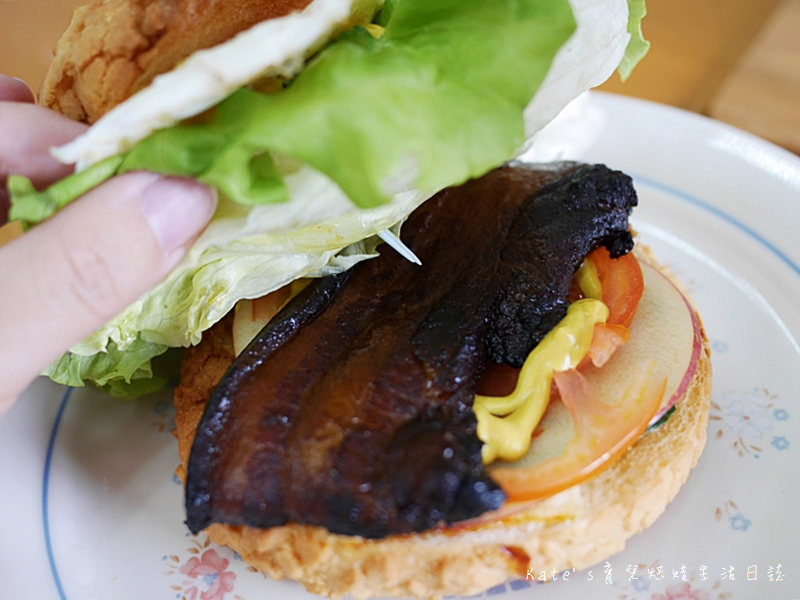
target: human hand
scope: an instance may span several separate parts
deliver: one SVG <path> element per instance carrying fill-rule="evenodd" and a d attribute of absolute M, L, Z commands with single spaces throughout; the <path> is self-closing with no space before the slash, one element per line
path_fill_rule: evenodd
<path fill-rule="evenodd" d="M 99 186 L 49 219 L 0 249 L 0 415 L 4 414 L 38 374 L 70 347 L 107 322 L 163 278 L 176 265 L 211 218 L 217 202 L 213 191 L 194 181 L 141 172 L 122 175 Z M 70 173 L 70 168 L 58 163 L 48 154 L 51 147 L 65 143 L 80 134 L 86 127 L 33 104 L 33 95 L 24 83 L 0 74 L 0 225 L 6 221 L 7 201 L 3 199 L 9 174 L 27 175 L 40 188 Z"/>

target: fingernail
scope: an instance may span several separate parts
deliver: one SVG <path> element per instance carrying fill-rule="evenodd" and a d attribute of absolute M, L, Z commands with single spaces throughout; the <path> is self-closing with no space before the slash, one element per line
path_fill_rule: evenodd
<path fill-rule="evenodd" d="M 215 209 L 217 200 L 214 190 L 194 180 L 174 177 L 158 177 L 144 189 L 141 199 L 141 208 L 149 224 L 159 241 L 165 253 L 168 254 L 185 245 L 199 234 L 209 222 Z"/>
<path fill-rule="evenodd" d="M 0 81 L 4 80 L 13 81 L 20 83 L 28 87 L 26 82 L 22 79 L 18 77 L 13 76 L 0 73 Z"/>
<path fill-rule="evenodd" d="M 25 81 L 19 78 L 0 74 L 0 101 L 19 102 L 34 102 L 35 98 L 33 93 Z"/>

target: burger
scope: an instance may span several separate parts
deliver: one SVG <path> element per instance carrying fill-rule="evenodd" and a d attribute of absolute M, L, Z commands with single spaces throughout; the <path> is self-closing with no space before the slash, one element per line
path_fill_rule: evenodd
<path fill-rule="evenodd" d="M 642 2 L 545 0 L 427 3 L 416 0 L 323 0 L 226 5 L 192 0 L 134 5 L 125 0 L 108 0 L 77 12 L 59 46 L 40 101 L 93 126 L 84 135 L 52 152 L 77 168 L 73 177 L 40 191 L 22 177 L 9 178 L 13 217 L 31 227 L 106 178 L 138 168 L 197 178 L 220 191 L 218 213 L 184 260 L 162 283 L 47 369 L 49 377 L 70 385 L 95 384 L 120 397 L 135 396 L 163 384 L 153 367 L 170 348 L 186 348 L 174 402 L 188 527 L 236 550 L 246 561 L 274 578 L 295 578 L 316 594 L 361 598 L 395 596 L 426 598 L 473 594 L 514 577 L 542 580 L 541 573 L 585 568 L 620 550 L 629 537 L 653 523 L 685 482 L 704 445 L 710 382 L 709 349 L 699 317 L 681 284 L 638 241 L 627 220 L 638 200 L 631 178 L 606 166 L 573 163 L 531 164 L 521 158 L 540 132 L 571 100 L 620 69 L 624 76 L 647 48 L 641 34 Z"/>

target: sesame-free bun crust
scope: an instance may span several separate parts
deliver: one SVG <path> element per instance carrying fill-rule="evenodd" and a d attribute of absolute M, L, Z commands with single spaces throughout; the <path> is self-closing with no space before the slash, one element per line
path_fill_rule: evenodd
<path fill-rule="evenodd" d="M 641 437 L 615 464 L 587 481 L 496 521 L 374 540 L 332 534 L 320 527 L 294 524 L 262 530 L 249 527 L 214 524 L 206 530 L 211 540 L 236 550 L 246 561 L 275 579 L 289 578 L 301 581 L 309 591 L 334 598 L 409 597 L 434 600 L 447 595 L 471 595 L 514 578 L 537 573 L 587 568 L 622 550 L 628 538 L 649 526 L 659 517 L 687 479 L 705 446 L 711 382 L 711 366 L 705 334 L 695 376 L 667 423 Z M 182 382 L 175 394 L 176 420 L 181 465 L 177 471 L 183 480 L 194 433 L 209 395 L 234 358 L 229 322 L 224 321 L 207 333 L 199 346 L 188 349 L 183 363 Z"/>
<path fill-rule="evenodd" d="M 304 9 L 312 0 L 96 0 L 92 4 L 75 9 L 71 23 L 55 48 L 54 59 L 39 91 L 39 103 L 76 120 L 93 123 L 109 110 L 149 84 L 155 76 L 170 70 L 196 50 L 212 47 L 261 21 Z"/>

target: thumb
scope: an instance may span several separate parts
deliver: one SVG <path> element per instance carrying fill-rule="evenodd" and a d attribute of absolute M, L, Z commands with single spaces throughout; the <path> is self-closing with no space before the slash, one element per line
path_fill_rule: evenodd
<path fill-rule="evenodd" d="M 214 192 L 194 181 L 145 173 L 129 173 L 106 182 L 26 234 L 0 249 L 0 380 L 3 384 L 0 394 L 0 415 L 44 368 L 73 345 L 104 324 L 156 284 L 180 261 L 187 249 L 209 221 L 216 205 Z"/>

